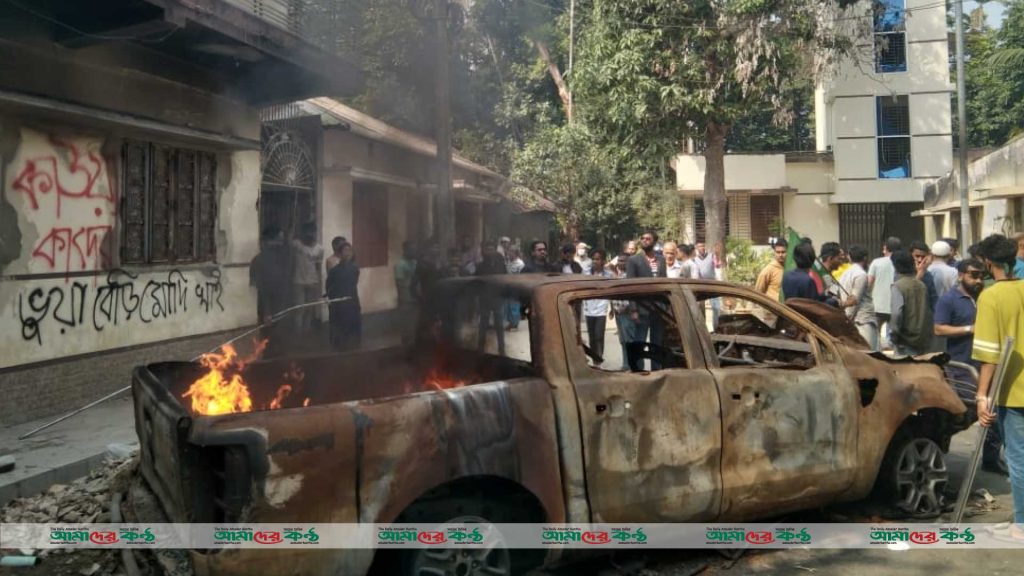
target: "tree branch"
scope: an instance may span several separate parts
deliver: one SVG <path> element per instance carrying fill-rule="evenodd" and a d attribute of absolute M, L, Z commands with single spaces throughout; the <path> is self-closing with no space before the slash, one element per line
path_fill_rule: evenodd
<path fill-rule="evenodd" d="M 532 41 L 537 49 L 548 68 L 549 74 L 555 83 L 566 114 L 567 118 L 571 120 L 572 114 L 570 93 L 567 85 L 557 65 L 552 58 L 549 50 L 544 42 L 534 39 Z"/>

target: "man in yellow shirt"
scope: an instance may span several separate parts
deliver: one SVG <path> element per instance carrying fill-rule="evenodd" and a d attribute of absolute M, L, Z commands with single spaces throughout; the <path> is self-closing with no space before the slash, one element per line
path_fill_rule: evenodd
<path fill-rule="evenodd" d="M 1011 486 L 1014 514 L 1012 523 L 1002 532 L 997 532 L 996 537 L 1024 543 L 1024 280 L 1015 280 L 1012 273 L 1016 257 L 1016 243 L 1002 235 L 991 235 L 980 243 L 976 253 L 996 282 L 978 297 L 972 358 L 981 363 L 981 367 L 977 393 L 977 407 L 980 424 L 987 427 L 997 422 L 1003 437 Z M 996 406 L 990 406 L 987 397 L 1007 336 L 1014 337 L 1014 351 L 1009 357 Z"/>
<path fill-rule="evenodd" d="M 773 248 L 773 258 L 771 262 L 761 270 L 756 281 L 755 290 L 765 294 L 770 298 L 778 301 L 780 300 L 782 281 L 785 270 L 784 268 L 787 255 L 788 243 L 783 239 L 779 239 Z"/>

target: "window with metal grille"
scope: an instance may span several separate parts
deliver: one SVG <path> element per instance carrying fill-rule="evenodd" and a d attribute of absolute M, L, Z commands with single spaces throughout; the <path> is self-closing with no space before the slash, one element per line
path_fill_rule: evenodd
<path fill-rule="evenodd" d="M 360 268 L 380 267 L 388 265 L 388 190 L 384 185 L 356 181 L 353 186 L 352 212 L 353 216 L 353 250 Z"/>
<path fill-rule="evenodd" d="M 880 73 L 907 72 L 907 59 L 905 27 L 905 0 L 873 0 L 875 70 Z"/>
<path fill-rule="evenodd" d="M 770 236 L 780 236 L 778 228 L 781 218 L 781 197 L 773 195 L 767 196 L 751 195 L 750 200 L 751 241 L 755 244 L 768 244 Z"/>
<path fill-rule="evenodd" d="M 216 157 L 213 153 L 165 146 L 150 142 L 126 141 L 122 150 L 123 190 L 121 202 L 122 233 L 121 238 L 121 262 L 127 264 L 152 264 L 211 261 L 216 260 Z"/>
<path fill-rule="evenodd" d="M 879 178 L 890 179 L 907 178 L 911 177 L 911 147 L 908 96 L 885 96 L 876 98 L 876 109 L 878 168 Z"/>
<path fill-rule="evenodd" d="M 705 242 L 707 228 L 706 211 L 703 199 L 694 199 L 694 229 L 696 242 Z M 726 202 L 724 216 L 725 236 L 730 236 L 730 213 L 728 204 Z"/>

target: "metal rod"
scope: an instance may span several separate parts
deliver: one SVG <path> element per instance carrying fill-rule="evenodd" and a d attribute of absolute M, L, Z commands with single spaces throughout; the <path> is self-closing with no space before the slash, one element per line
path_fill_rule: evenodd
<path fill-rule="evenodd" d="M 291 312 L 307 307 L 344 301 L 352 299 L 352 296 L 332 299 L 324 299 L 313 302 L 293 306 L 273 315 L 268 323 L 260 325 L 240 335 L 225 342 L 210 350 L 206 354 L 215 352 L 225 346 L 241 339 L 277 322 Z M 132 385 L 128 385 L 103 397 L 93 401 L 31 431 L 17 438 L 23 440 L 66 420 L 93 407 L 109 400 L 129 390 Z M 201 354 L 191 359 L 193 363 L 205 354 Z"/>
<path fill-rule="evenodd" d="M 966 506 L 983 452 L 985 440 L 988 431 L 987 427 L 979 426 L 980 430 L 979 440 L 970 460 L 963 480 L 960 487 L 954 514 L 954 524 L 961 524 Z M 997 369 L 987 395 L 987 406 L 994 407 L 1004 380 L 1007 364 L 1013 351 L 1014 337 L 1006 337 Z"/>

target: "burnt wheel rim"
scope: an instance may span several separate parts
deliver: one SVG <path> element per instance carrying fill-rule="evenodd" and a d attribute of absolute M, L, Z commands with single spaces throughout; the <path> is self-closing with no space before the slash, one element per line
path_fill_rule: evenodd
<path fill-rule="evenodd" d="M 903 511 L 913 515 L 931 515 L 941 513 L 944 493 L 949 477 L 941 450 L 935 442 L 926 438 L 917 438 L 905 445 L 899 455 L 895 472 L 895 479 L 897 499 L 895 504 Z"/>
<path fill-rule="evenodd" d="M 511 556 L 503 538 L 496 528 L 484 518 L 475 516 L 461 516 L 447 521 L 451 524 L 480 524 L 479 532 L 484 536 L 482 544 L 463 548 L 428 548 L 419 550 L 413 562 L 412 574 L 416 576 L 508 576 L 512 574 Z"/>

